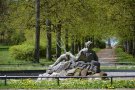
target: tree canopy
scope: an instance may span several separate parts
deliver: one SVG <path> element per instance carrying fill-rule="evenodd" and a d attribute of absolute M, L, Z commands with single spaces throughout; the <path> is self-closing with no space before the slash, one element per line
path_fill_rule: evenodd
<path fill-rule="evenodd" d="M 51 20 L 52 40 L 55 41 L 55 33 L 57 29 L 57 24 L 61 24 L 60 30 L 61 29 L 62 38 L 64 38 L 65 32 L 65 30 L 68 30 L 69 39 L 80 40 L 88 36 L 91 38 L 97 39 L 98 40 L 107 39 L 110 37 L 115 37 L 122 41 L 129 40 L 133 40 L 135 28 L 135 1 L 133 0 L 40 0 L 40 24 L 41 36 L 40 43 L 46 42 L 45 38 L 46 32 L 46 19 L 47 19 Z M 36 0 L 0 0 L 0 21 L 1 19 L 0 26 L 0 32 L 1 36 L 4 35 L 4 36 L 7 40 L 10 39 L 9 41 L 15 42 L 14 44 L 20 43 L 24 41 L 26 42 L 33 43 L 35 38 L 34 31 L 36 23 L 35 22 L 35 15 L 36 17 L 35 8 Z M 54 41 L 53 44 L 55 44 Z"/>

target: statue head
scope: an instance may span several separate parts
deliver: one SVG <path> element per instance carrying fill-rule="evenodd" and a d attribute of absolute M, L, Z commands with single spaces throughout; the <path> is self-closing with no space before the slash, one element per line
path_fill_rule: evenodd
<path fill-rule="evenodd" d="M 92 42 L 90 41 L 89 41 L 85 43 L 85 47 L 89 49 L 90 47 L 91 49 L 91 46 Z"/>

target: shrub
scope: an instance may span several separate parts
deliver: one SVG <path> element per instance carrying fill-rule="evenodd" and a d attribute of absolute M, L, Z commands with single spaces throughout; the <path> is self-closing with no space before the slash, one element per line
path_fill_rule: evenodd
<path fill-rule="evenodd" d="M 26 40 L 24 32 L 21 30 L 22 31 L 12 28 L 9 29 L 8 27 L 5 31 L 4 28 L 1 32 L 0 30 L 0 35 L 1 33 L 4 37 L 4 41 L 2 41 L 2 44 L 8 45 L 12 45 L 19 44 L 25 41 Z"/>
<path fill-rule="evenodd" d="M 9 48 L 11 49 L 9 49 L 11 57 L 15 58 L 16 59 L 22 60 L 26 60 L 29 61 L 27 60 L 31 61 L 34 60 L 34 47 L 35 49 L 34 45 L 26 43 L 21 45 L 16 45 Z M 46 55 L 46 46 L 44 45 L 40 45 L 40 57 L 45 57 Z M 55 54 L 55 47 L 52 47 L 52 54 Z"/>
<path fill-rule="evenodd" d="M 16 59 L 25 60 L 34 60 L 34 46 L 26 44 L 21 44 L 23 45 L 17 45 L 13 46 L 9 49 L 10 53 L 11 56 Z"/>
<path fill-rule="evenodd" d="M 105 48 L 106 47 L 106 43 L 105 42 L 100 40 L 96 40 L 95 43 L 95 47 L 98 48 Z"/>

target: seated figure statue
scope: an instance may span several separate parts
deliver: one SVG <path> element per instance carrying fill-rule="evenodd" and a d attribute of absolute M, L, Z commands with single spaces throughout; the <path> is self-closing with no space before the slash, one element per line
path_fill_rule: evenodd
<path fill-rule="evenodd" d="M 91 60 L 98 61 L 98 58 L 95 52 L 95 51 L 92 50 L 92 45 L 91 47 L 92 42 L 90 41 L 89 41 L 85 43 L 85 48 L 84 48 L 81 50 L 79 52 L 76 57 L 77 58 L 77 62 L 78 61 L 90 62 L 93 61 Z M 83 55 L 82 56 L 82 54 L 83 54 Z"/>
<path fill-rule="evenodd" d="M 92 64 L 91 65 L 90 69 L 93 70 L 94 70 L 95 74 L 96 73 L 100 72 L 100 63 L 98 61 L 98 57 L 95 52 L 95 51 L 92 50 L 92 45 L 91 47 L 92 42 L 90 41 L 89 41 L 85 43 L 85 48 L 84 48 L 81 50 L 79 52 L 76 57 L 77 61 L 76 59 L 77 62 L 82 61 L 88 64 Z"/>

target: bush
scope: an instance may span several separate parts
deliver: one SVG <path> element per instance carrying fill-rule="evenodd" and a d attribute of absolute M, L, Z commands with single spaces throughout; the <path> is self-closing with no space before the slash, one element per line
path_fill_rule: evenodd
<path fill-rule="evenodd" d="M 34 46 L 26 44 L 22 44 L 24 45 L 17 45 L 13 46 L 9 49 L 10 53 L 11 56 L 16 59 L 25 60 L 34 60 Z"/>
<path fill-rule="evenodd" d="M 106 47 L 106 43 L 103 41 L 96 40 L 95 43 L 95 47 L 97 48 L 101 48 L 101 49 Z"/>
<path fill-rule="evenodd" d="M 9 29 L 8 29 L 0 31 L 0 35 L 1 33 L 4 37 L 4 39 L 0 39 L 3 41 L 0 43 L 7 45 L 12 45 L 19 44 L 25 41 L 26 41 L 26 39 L 24 35 L 25 35 L 23 31 L 18 30 L 11 28 Z"/>
<path fill-rule="evenodd" d="M 11 49 L 9 49 L 11 57 L 16 58 L 14 59 L 25 60 L 28 61 L 26 60 L 33 61 L 34 59 L 34 47 L 35 49 L 34 45 L 26 43 L 21 45 L 16 45 L 9 48 Z M 46 57 L 46 49 L 45 45 L 40 45 L 40 57 Z M 52 47 L 52 54 L 55 54 L 55 47 Z"/>

